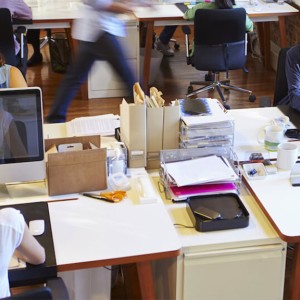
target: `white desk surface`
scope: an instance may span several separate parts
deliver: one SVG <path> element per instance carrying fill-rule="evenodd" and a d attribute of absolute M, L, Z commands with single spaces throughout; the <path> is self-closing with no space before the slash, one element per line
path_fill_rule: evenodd
<path fill-rule="evenodd" d="M 257 199 L 277 228 L 280 233 L 281 238 L 286 241 L 296 239 L 300 240 L 300 221 L 299 217 L 300 205 L 300 188 L 292 187 L 289 181 L 290 171 L 278 170 L 276 175 L 268 175 L 264 180 L 249 180 L 248 182 Z M 257 135 L 260 129 L 269 123 L 273 119 L 284 115 L 277 107 L 267 107 L 265 108 L 241 109 L 234 109 L 229 111 L 234 116 L 235 124 L 235 134 L 234 149 L 238 156 L 240 161 L 247 160 L 249 152 L 266 152 L 263 147 L 257 140 Z M 271 158 L 276 158 L 276 152 L 269 152 Z M 292 142 L 297 144 L 300 150 L 300 142 Z M 290 128 L 294 128 L 293 123 Z"/>
<path fill-rule="evenodd" d="M 88 262 L 95 262 L 99 260 L 103 260 L 120 259 L 133 256 L 135 257 L 171 251 L 175 251 L 181 248 L 176 232 L 162 203 L 148 204 L 137 204 L 135 205 L 128 200 L 121 203 L 113 204 L 84 197 L 74 201 L 54 202 L 49 204 L 49 209 L 51 220 L 52 228 L 57 264 L 62 272 L 64 266 L 67 270 L 70 264 L 77 264 Z"/>
<path fill-rule="evenodd" d="M 110 203 L 85 197 L 78 194 L 73 194 L 78 200 L 69 200 L 53 201 L 54 197 L 48 197 L 45 183 L 39 181 L 38 183 L 18 185 L 10 188 L 12 199 L 1 201 L 0 205 L 4 205 L 43 201 L 48 201 L 57 265 L 60 271 L 79 269 L 85 267 L 104 266 L 103 261 L 109 260 L 109 264 L 121 264 L 123 257 L 131 262 L 137 262 L 145 260 L 145 256 L 149 256 L 148 260 L 167 257 L 166 252 L 179 251 L 181 247 L 176 231 L 160 198 L 157 193 L 157 203 L 141 204 L 137 193 L 133 188 L 128 193 L 128 197 L 119 203 Z M 58 196 L 58 198 L 69 198 L 69 196 Z M 136 171 L 146 174 L 145 170 Z"/>
<path fill-rule="evenodd" d="M 268 175 L 266 179 L 260 180 L 249 180 L 248 183 L 267 214 L 269 215 L 269 218 L 273 220 L 273 223 L 277 228 L 282 239 L 288 242 L 300 242 L 300 220 L 299 216 L 300 206 L 300 187 L 293 187 L 290 183 L 289 179 L 290 171 L 278 170 L 277 174 L 272 175 Z"/>
<path fill-rule="evenodd" d="M 208 251 L 222 249 L 228 249 L 251 246 L 259 246 L 268 244 L 281 242 L 276 232 L 262 212 L 255 200 L 244 187 L 239 191 L 241 192 L 240 197 L 244 204 L 250 215 L 249 226 L 245 228 L 207 232 L 199 232 L 192 228 L 186 228 L 177 226 L 176 229 L 185 253 L 189 252 Z M 186 210 L 186 203 L 174 203 L 170 200 L 164 199 L 164 203 L 170 215 L 173 222 L 189 226 L 193 225 L 189 216 Z M 152 173 L 154 182 L 158 181 L 158 174 Z"/>
<path fill-rule="evenodd" d="M 72 270 L 89 267 L 103 266 L 104 260 L 110 264 L 117 264 L 142 261 L 168 257 L 167 252 L 180 251 L 181 247 L 177 234 L 164 205 L 158 194 L 156 203 L 141 204 L 136 189 L 131 189 L 128 193 L 128 197 L 119 203 L 110 203 L 74 194 L 77 200 L 49 201 L 49 210 L 57 264 L 59 271 Z M 12 199 L 1 201 L 0 205 L 4 205 L 48 200 L 45 182 L 38 182 L 33 184 L 27 184 L 11 187 Z M 64 124 L 44 124 L 44 130 L 49 137 L 60 137 L 64 135 Z M 135 169 L 130 171 L 133 177 L 146 173 L 145 169 Z"/>
<path fill-rule="evenodd" d="M 80 8 L 82 4 L 80 0 L 68 0 L 64 1 L 58 0 L 26 0 L 26 3 L 32 8 L 33 18 L 33 22 L 53 21 L 60 22 L 58 21 L 71 20 L 80 17 Z M 259 5 L 254 7 L 249 5 L 249 1 L 237 1 L 237 4 L 245 8 L 250 17 L 258 18 L 259 16 L 270 17 L 273 15 L 284 15 L 297 12 L 298 10 L 286 3 L 279 5 L 276 3 L 266 3 L 261 0 L 259 0 Z M 177 8 L 174 4 L 170 3 L 171 4 L 156 4 L 149 8 L 143 7 L 136 7 L 133 12 L 138 19 L 157 19 L 180 18 L 184 15 L 181 10 Z M 176 1 L 170 1 L 174 3 Z"/>
<path fill-rule="evenodd" d="M 245 8 L 250 18 L 252 18 L 255 22 L 266 21 L 276 21 L 278 15 L 286 15 L 298 12 L 298 10 L 290 5 L 286 3 L 280 5 L 276 3 L 266 3 L 261 0 L 258 0 L 259 5 L 255 6 L 251 6 L 248 1 L 237 1 L 237 5 Z M 148 8 L 138 8 L 134 10 L 134 13 L 139 20 L 153 19 L 157 20 L 164 19 L 178 19 L 183 16 L 183 12 L 173 4 L 158 4 Z"/>
<path fill-rule="evenodd" d="M 249 160 L 249 155 L 253 152 L 262 152 L 268 156 L 272 159 L 277 158 L 277 152 L 269 152 L 265 150 L 263 145 L 259 143 L 257 137 L 260 131 L 271 122 L 275 118 L 279 118 L 285 115 L 276 107 L 266 107 L 264 108 L 234 109 L 229 111 L 233 117 L 235 126 L 234 137 L 234 150 L 238 157 L 239 161 L 245 161 Z M 299 152 L 300 150 L 300 142 L 294 142 L 298 144 Z M 290 128 L 294 128 L 294 124 L 290 124 Z M 289 140 L 285 138 L 285 141 Z"/>

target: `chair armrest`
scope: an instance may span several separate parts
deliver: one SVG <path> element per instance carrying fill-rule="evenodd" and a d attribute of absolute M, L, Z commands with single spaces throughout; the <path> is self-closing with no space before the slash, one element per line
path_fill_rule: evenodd
<path fill-rule="evenodd" d="M 69 297 L 68 291 L 64 282 L 61 277 L 55 277 L 57 278 L 48 279 L 46 283 L 46 286 L 51 289 L 53 299 L 58 300 L 67 300 L 71 299 Z"/>
<path fill-rule="evenodd" d="M 16 30 L 15 28 L 15 33 L 19 33 L 24 35 L 26 33 L 27 29 L 25 26 L 17 26 Z"/>
<path fill-rule="evenodd" d="M 185 35 L 185 39 L 186 53 L 186 61 L 189 66 L 191 63 L 190 52 L 190 48 L 189 35 L 191 34 L 191 30 L 189 26 L 185 25 L 183 25 L 182 28 L 182 30 Z"/>

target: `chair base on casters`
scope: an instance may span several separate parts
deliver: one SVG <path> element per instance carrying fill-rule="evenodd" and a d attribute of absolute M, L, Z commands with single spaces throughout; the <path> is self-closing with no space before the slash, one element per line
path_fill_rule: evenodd
<path fill-rule="evenodd" d="M 222 87 L 226 90 L 233 90 L 249 94 L 249 100 L 250 102 L 254 102 L 256 100 L 256 96 L 252 94 L 252 91 L 234 86 L 229 84 L 229 79 L 223 80 L 224 81 L 219 81 L 219 74 L 215 73 L 214 76 L 214 81 L 196 81 L 190 82 L 190 87 L 189 85 L 186 97 L 187 98 L 189 98 L 198 94 L 202 92 L 216 89 L 224 105 L 226 102 L 226 100 L 222 91 Z M 193 90 L 193 85 L 203 85 L 205 86 L 196 90 Z"/>

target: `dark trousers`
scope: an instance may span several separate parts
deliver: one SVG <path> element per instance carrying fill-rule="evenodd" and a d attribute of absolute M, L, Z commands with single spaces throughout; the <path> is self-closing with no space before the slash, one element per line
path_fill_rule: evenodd
<path fill-rule="evenodd" d="M 64 78 L 57 91 L 55 99 L 46 120 L 48 123 L 65 122 L 68 108 L 70 106 L 71 102 L 76 95 L 82 83 L 86 81 L 89 72 L 93 64 L 97 60 L 104 60 L 108 62 L 119 76 L 123 79 L 130 93 L 130 97 L 127 102 L 133 102 L 133 86 L 136 81 L 136 79 L 130 66 L 128 63 L 123 50 L 119 42 L 115 36 L 108 33 L 103 33 L 96 42 L 86 42 L 82 41 L 80 42 L 78 51 L 76 56 L 69 66 Z"/>
<path fill-rule="evenodd" d="M 177 28 L 177 25 L 173 25 L 169 26 L 165 26 L 161 33 L 160 33 L 159 37 L 160 41 L 164 44 L 168 44 L 170 40 L 174 34 Z"/>

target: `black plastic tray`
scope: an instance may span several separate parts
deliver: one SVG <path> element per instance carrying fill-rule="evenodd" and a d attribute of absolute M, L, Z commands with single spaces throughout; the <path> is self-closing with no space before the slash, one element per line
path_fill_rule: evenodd
<path fill-rule="evenodd" d="M 186 209 L 194 225 L 196 230 L 201 232 L 241 228 L 247 227 L 249 224 L 249 214 L 238 195 L 234 193 L 223 193 L 221 194 L 194 196 L 187 199 Z M 204 207 L 215 211 L 220 213 L 221 217 L 214 219 L 208 219 L 198 215 L 194 213 L 200 207 Z"/>

